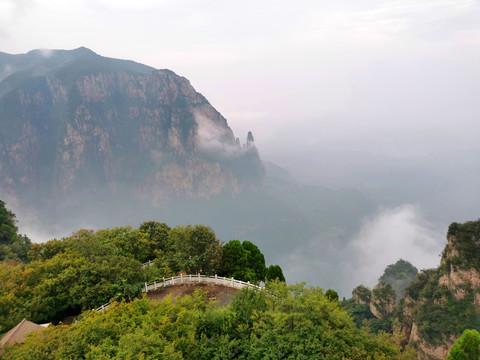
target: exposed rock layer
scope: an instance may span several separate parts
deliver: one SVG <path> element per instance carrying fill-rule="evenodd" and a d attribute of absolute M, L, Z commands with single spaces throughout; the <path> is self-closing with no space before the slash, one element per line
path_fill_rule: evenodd
<path fill-rule="evenodd" d="M 224 117 L 210 105 L 208 101 L 191 86 L 188 80 L 168 70 L 155 70 L 139 64 L 101 57 L 84 48 L 72 51 L 55 51 L 47 58 L 36 52 L 14 56 L 0 53 L 0 67 L 9 66 L 17 70 L 0 82 L 0 124 L 3 130 L 0 136 L 0 196 L 26 203 L 54 203 L 58 206 L 66 207 L 89 198 L 97 200 L 121 197 L 138 200 L 163 207 L 175 198 L 205 198 L 225 192 L 236 194 L 245 189 L 261 188 L 266 177 L 255 146 L 241 149 Z"/>
<path fill-rule="evenodd" d="M 480 329 L 480 270 L 478 254 L 480 253 L 480 220 L 460 224 L 454 223 L 450 226 L 447 238 L 447 244 L 443 252 L 440 266 L 436 269 L 428 270 L 421 272 L 415 282 L 406 289 L 406 295 L 400 305 L 399 325 L 395 327 L 395 334 L 397 338 L 417 346 L 419 359 L 444 359 L 448 354 L 450 348 L 465 329 Z"/>

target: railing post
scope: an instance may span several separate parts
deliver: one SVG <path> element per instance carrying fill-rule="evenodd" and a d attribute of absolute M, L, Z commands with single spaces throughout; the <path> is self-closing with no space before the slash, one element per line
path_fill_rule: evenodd
<path fill-rule="evenodd" d="M 148 287 L 146 281 L 145 284 L 145 292 L 148 293 Z"/>
<path fill-rule="evenodd" d="M 192 280 L 192 276 L 190 273 L 189 275 L 189 282 L 192 282 L 191 278 Z"/>
<path fill-rule="evenodd" d="M 154 288 L 156 291 L 157 287 L 156 280 L 154 280 Z"/>
<path fill-rule="evenodd" d="M 183 276 L 182 272 L 180 276 L 181 279 L 181 283 L 183 283 Z"/>
<path fill-rule="evenodd" d="M 165 277 L 163 277 L 163 286 L 165 289 L 166 284 L 165 286 Z"/>
<path fill-rule="evenodd" d="M 200 282 L 200 273 L 198 273 L 198 282 Z"/>

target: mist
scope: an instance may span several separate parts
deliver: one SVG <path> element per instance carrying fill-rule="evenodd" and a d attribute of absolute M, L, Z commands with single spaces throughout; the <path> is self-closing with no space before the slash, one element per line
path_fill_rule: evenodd
<path fill-rule="evenodd" d="M 344 238 L 330 234 L 326 235 L 317 235 L 306 244 L 300 244 L 290 253 L 278 258 L 279 262 L 283 264 L 288 281 L 295 282 L 305 281 L 309 284 L 314 284 L 325 289 L 335 289 L 341 297 L 349 298 L 353 289 L 357 286 L 362 284 L 371 288 L 375 286 L 386 267 L 400 259 L 408 261 L 420 270 L 437 267 L 440 262 L 440 255 L 446 243 L 446 228 L 439 228 L 426 220 L 424 215 L 417 205 L 411 204 L 404 204 L 396 207 L 379 209 L 370 217 L 365 218 L 360 227 L 350 238 Z"/>
<path fill-rule="evenodd" d="M 440 262 L 440 255 L 446 243 L 446 229 L 435 227 L 426 220 L 417 206 L 410 204 L 406 204 L 394 208 L 381 210 L 374 218 L 366 220 L 359 231 L 349 245 L 351 255 L 355 253 L 351 268 L 351 280 L 353 284 L 361 284 L 372 287 L 377 284 L 378 280 L 387 266 L 401 259 L 408 261 L 420 270 L 437 267 Z"/>

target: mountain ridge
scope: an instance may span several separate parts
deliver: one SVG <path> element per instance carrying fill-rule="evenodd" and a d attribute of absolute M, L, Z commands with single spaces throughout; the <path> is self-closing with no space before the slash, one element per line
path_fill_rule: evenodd
<path fill-rule="evenodd" d="M 119 187 L 133 185 L 133 198 L 164 206 L 175 196 L 190 198 L 207 197 L 225 191 L 238 194 L 243 188 L 260 187 L 264 181 L 264 170 L 255 147 L 241 148 L 226 120 L 200 93 L 196 92 L 188 80 L 169 70 L 159 70 L 130 61 L 105 58 L 84 47 L 69 51 L 59 50 L 34 50 L 24 55 L 11 55 L 13 59 L 20 56 L 20 63 L 9 69 L 12 73 L 0 82 L 0 122 L 3 129 L 0 148 L 0 165 L 4 170 L 0 178 L 3 194 L 23 194 L 22 184 L 41 189 L 42 193 L 50 194 L 57 202 L 78 193 L 83 197 L 93 189 L 100 187 L 102 193 L 116 194 Z M 9 64 L 0 60 L 4 73 Z M 244 169 L 250 172 L 250 177 L 241 176 Z M 35 201 L 34 194 L 26 201 Z M 38 164 L 47 169 L 38 169 Z M 53 182 L 54 188 L 48 189 Z"/>

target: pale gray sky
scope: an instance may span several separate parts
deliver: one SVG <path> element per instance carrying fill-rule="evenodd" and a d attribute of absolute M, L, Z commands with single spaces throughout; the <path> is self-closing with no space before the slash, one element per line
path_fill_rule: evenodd
<path fill-rule="evenodd" d="M 56 48 L 69 49 L 85 46 L 102 55 L 130 59 L 159 68 L 168 68 L 190 79 L 197 91 L 202 92 L 228 120 L 237 135 L 243 137 L 251 129 L 264 157 L 281 162 L 277 146 L 288 148 L 362 150 L 392 154 L 426 155 L 450 148 L 477 147 L 480 130 L 480 4 L 478 0 L 310 1 L 163 0 L 1 0 L 0 5 L 0 52 L 21 53 L 36 48 Z"/>

